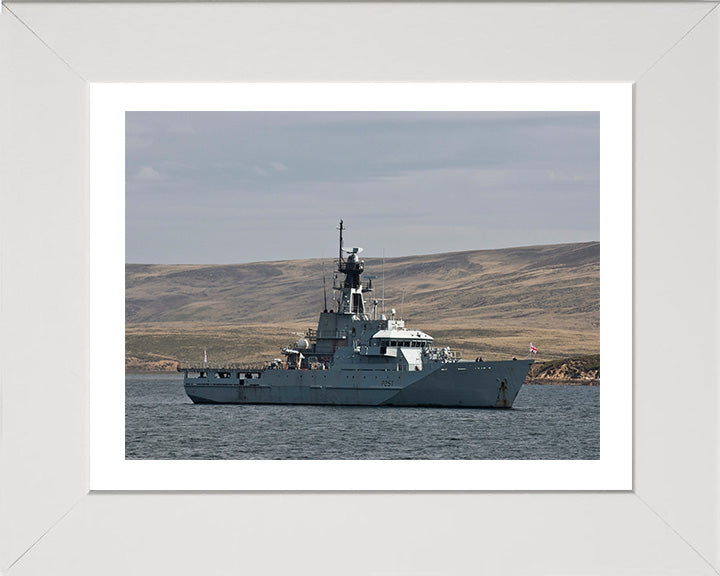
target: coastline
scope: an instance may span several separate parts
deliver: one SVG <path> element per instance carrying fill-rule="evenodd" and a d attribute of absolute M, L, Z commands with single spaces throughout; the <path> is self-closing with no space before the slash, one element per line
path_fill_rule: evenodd
<path fill-rule="evenodd" d="M 524 382 L 524 385 L 561 385 L 565 386 L 569 385 L 576 386 L 600 386 L 600 379 L 572 379 L 536 378 L 532 378 L 528 377 Z"/>
<path fill-rule="evenodd" d="M 599 355 L 584 356 L 541 362 L 534 364 L 524 382 L 525 385 L 561 385 L 584 386 L 600 386 L 600 359 Z M 125 374 L 168 374 L 177 373 L 178 361 L 171 360 L 144 361 L 134 357 L 126 357 Z"/>
<path fill-rule="evenodd" d="M 523 385 L 556 386 L 600 386 L 600 379 L 568 379 L 546 378 L 528 378 L 524 381 Z M 134 369 L 125 371 L 125 376 L 134 375 L 168 375 L 179 374 L 175 369 L 171 370 L 148 370 Z"/>

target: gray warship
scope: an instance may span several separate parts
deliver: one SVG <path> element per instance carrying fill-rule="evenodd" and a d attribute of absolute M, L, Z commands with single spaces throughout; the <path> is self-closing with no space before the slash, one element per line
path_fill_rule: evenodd
<path fill-rule="evenodd" d="M 513 359 L 505 361 L 462 360 L 460 352 L 434 345 L 432 336 L 420 330 L 406 327 L 393 309 L 388 317 L 378 309 L 378 299 L 373 300 L 371 310 L 366 309 L 364 295 L 372 291 L 372 278 L 361 281 L 365 262 L 359 258 L 361 248 L 344 249 L 343 244 L 343 223 L 341 219 L 338 262 L 333 287 L 337 294 L 333 310 L 324 309 L 320 314 L 317 329 L 310 329 L 294 346 L 282 349 L 283 358 L 275 359 L 263 365 L 226 364 L 218 365 L 206 362 L 179 365 L 177 370 L 184 373 L 184 389 L 193 403 L 248 404 L 270 404 L 511 408 L 533 361 Z"/>

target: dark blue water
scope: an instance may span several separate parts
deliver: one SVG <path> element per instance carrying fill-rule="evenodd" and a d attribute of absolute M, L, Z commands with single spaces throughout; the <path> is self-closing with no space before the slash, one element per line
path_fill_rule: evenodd
<path fill-rule="evenodd" d="M 519 459 L 599 459 L 599 387 L 579 386 L 523 386 L 512 410 L 369 407 L 219 405 L 194 405 L 185 394 L 181 375 L 127 375 L 126 380 L 126 459 Z"/>

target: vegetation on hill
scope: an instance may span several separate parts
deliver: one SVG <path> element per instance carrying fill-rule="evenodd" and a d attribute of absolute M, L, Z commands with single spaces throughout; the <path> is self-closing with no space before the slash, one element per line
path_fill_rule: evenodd
<path fill-rule="evenodd" d="M 600 354 L 595 354 L 536 363 L 531 366 L 526 382 L 535 384 L 552 383 L 599 384 L 600 378 Z"/>

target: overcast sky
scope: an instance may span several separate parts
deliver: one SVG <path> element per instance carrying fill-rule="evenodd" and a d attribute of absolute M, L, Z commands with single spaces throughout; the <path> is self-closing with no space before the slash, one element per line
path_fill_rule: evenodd
<path fill-rule="evenodd" d="M 346 226 L 345 245 L 365 247 L 365 256 L 394 256 L 530 245 L 599 240 L 599 112 L 511 112 L 387 113 L 365 112 L 308 113 L 301 112 L 127 112 L 126 117 L 126 261 L 134 263 L 233 263 L 304 258 L 334 257 L 337 252 L 337 224 L 342 217 Z"/>

